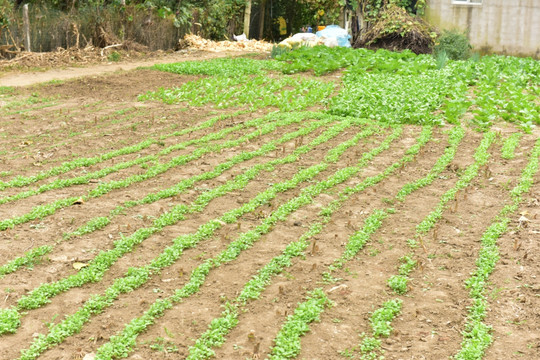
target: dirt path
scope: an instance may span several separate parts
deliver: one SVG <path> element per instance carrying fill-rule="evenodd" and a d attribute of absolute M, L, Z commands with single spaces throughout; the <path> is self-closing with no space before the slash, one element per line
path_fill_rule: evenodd
<path fill-rule="evenodd" d="M 46 71 L 20 72 L 10 73 L 4 76 L 0 76 L 0 86 L 27 86 L 47 82 L 54 80 L 65 80 L 89 76 L 93 76 L 121 71 L 127 71 L 135 69 L 139 67 L 146 67 L 151 66 L 157 63 L 169 63 L 181 61 L 202 60 L 212 58 L 240 55 L 244 53 L 238 52 L 218 52 L 195 51 L 186 53 L 178 52 L 158 58 L 154 58 L 146 60 L 112 62 L 104 64 L 98 64 L 81 67 L 71 67 L 51 69 Z"/>

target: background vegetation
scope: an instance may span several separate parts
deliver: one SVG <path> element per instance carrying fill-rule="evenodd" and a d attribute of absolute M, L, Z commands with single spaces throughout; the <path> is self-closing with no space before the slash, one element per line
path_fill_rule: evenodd
<path fill-rule="evenodd" d="M 58 48 L 83 47 L 89 44 L 100 47 L 122 42 L 129 41 L 144 45 L 152 50 L 173 48 L 179 39 L 186 33 L 195 33 L 207 38 L 221 40 L 243 32 L 244 12 L 247 0 L 86 0 L 0 0 L 0 45 L 10 44 L 18 50 L 22 49 L 22 5 L 30 4 L 31 48 L 35 51 L 50 51 Z M 374 28 L 389 6 L 404 8 L 407 14 L 422 14 L 426 0 L 300 0 L 296 1 L 282 0 L 252 0 L 252 20 L 259 22 L 264 21 L 262 37 L 273 40 L 279 40 L 279 29 L 276 19 L 283 16 L 287 23 L 287 34 L 298 32 L 304 26 L 313 26 L 337 23 L 339 16 L 345 5 L 356 14 L 362 14 L 362 20 L 365 30 Z M 383 26 L 384 30 L 406 32 L 411 28 L 396 28 L 394 22 Z M 256 37 L 260 34 L 256 32 L 251 37 Z"/>

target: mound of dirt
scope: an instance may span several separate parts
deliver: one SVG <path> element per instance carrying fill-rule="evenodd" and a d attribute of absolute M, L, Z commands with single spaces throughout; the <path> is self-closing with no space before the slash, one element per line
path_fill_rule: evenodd
<path fill-rule="evenodd" d="M 379 15 L 378 19 L 369 26 L 367 30 L 353 45 L 356 48 L 383 48 L 394 51 L 400 51 L 408 49 L 418 54 L 431 53 L 436 33 L 432 27 L 421 18 L 412 16 L 403 8 L 392 4 L 385 8 Z"/>

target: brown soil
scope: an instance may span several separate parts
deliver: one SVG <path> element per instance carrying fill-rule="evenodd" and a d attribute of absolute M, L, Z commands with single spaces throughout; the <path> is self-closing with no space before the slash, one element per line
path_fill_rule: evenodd
<path fill-rule="evenodd" d="M 244 53 L 223 51 L 224 52 L 210 52 L 194 50 L 188 51 L 181 51 L 170 53 L 158 52 L 143 56 L 139 53 L 137 56 L 123 57 L 121 61 L 115 62 L 111 62 L 101 57 L 89 63 L 85 62 L 77 61 L 77 58 L 69 57 L 67 61 L 61 64 L 47 62 L 43 63 L 37 58 L 32 58 L 31 62 L 26 64 L 17 71 L 8 71 L 4 72 L 0 71 L 0 86 L 25 86 L 43 83 L 51 81 L 61 81 L 75 78 L 92 76 L 132 70 L 141 67 L 148 67 L 158 63 L 169 63 L 181 61 L 200 60 L 219 57 L 234 56 L 243 56 Z M 3 67 L 0 61 L 0 70 Z"/>
<path fill-rule="evenodd" d="M 392 324 L 394 332 L 381 343 L 387 359 L 446 359 L 458 351 L 470 297 L 463 283 L 475 266 L 480 237 L 500 209 L 509 202 L 508 190 L 515 186 L 538 134 L 524 136 L 514 160 L 502 160 L 499 141 L 490 149 L 489 174 L 484 170 L 445 212 L 437 227 L 423 238 L 424 246 L 412 251 L 407 245 L 418 223 L 430 212 L 445 191 L 453 186 L 464 169 L 474 161 L 472 156 L 483 135 L 469 130 L 453 162 L 433 184 L 414 193 L 402 203 L 391 200 L 403 184 L 425 176 L 448 145 L 445 129 L 434 129 L 434 138 L 415 160 L 376 185 L 350 198 L 315 239 L 305 258 L 296 258 L 286 271 L 275 277 L 259 299 L 249 302 L 223 346 L 215 350 L 217 359 L 265 358 L 271 350 L 273 340 L 285 320 L 313 288 L 322 287 L 334 303 L 302 339 L 301 359 L 346 359 L 345 352 L 359 346 L 361 333 L 370 333 L 369 315 L 387 299 L 402 298 L 403 310 Z M 0 180 L 7 181 L 18 175 L 31 176 L 78 157 L 91 157 L 195 125 L 217 115 L 234 111 L 137 101 L 137 95 L 156 88 L 178 86 L 194 78 L 142 69 L 105 75 L 93 75 L 58 83 L 16 89 L 9 97 L 1 97 L 3 117 L 0 121 L 1 151 Z M 53 251 L 40 263 L 0 278 L 0 308 L 8 308 L 42 283 L 56 281 L 76 273 L 76 263 L 87 263 L 103 250 L 111 249 L 117 240 L 151 224 L 154 219 L 177 204 L 190 204 L 198 196 L 220 185 L 254 165 L 292 153 L 298 145 L 293 139 L 277 150 L 234 166 L 212 180 L 200 181 L 180 195 L 125 210 L 100 231 L 62 241 L 62 236 L 98 216 L 105 216 L 117 206 L 205 172 L 242 151 L 253 151 L 279 136 L 311 123 L 311 118 L 300 124 L 287 126 L 233 148 L 209 154 L 140 183 L 65 208 L 51 215 L 0 232 L 0 266 L 38 245 L 53 245 Z M 402 157 L 420 133 L 420 127 L 406 126 L 402 136 L 354 178 L 315 198 L 315 202 L 293 213 L 233 261 L 211 271 L 199 292 L 172 307 L 140 336 L 130 359 L 181 359 L 214 318 L 220 315 L 225 301 L 235 298 L 252 275 L 317 221 L 320 208 L 336 198 L 339 191 L 381 171 Z M 538 177 L 513 221 L 510 232 L 500 239 L 501 257 L 488 288 L 490 307 L 486 323 L 493 326 L 494 341 L 485 359 L 536 359 L 540 348 L 538 233 L 540 229 L 540 186 Z M 35 336 L 73 312 L 94 294 L 101 294 L 131 267 L 146 265 L 178 236 L 196 231 L 201 224 L 243 204 L 272 184 L 291 178 L 300 169 L 319 163 L 328 151 L 354 135 L 359 127 L 350 129 L 293 162 L 262 172 L 241 191 L 234 191 L 212 201 L 204 210 L 187 215 L 185 219 L 156 233 L 116 262 L 98 283 L 88 284 L 53 297 L 48 305 L 26 312 L 16 333 L 0 336 L 0 359 L 12 359 L 29 346 Z M 355 162 L 360 154 L 377 146 L 389 132 L 360 141 L 312 181 L 279 194 L 275 199 L 241 218 L 238 224 L 224 225 L 213 237 L 184 252 L 178 261 L 131 293 L 123 295 L 83 327 L 82 331 L 44 353 L 39 359 L 80 359 L 96 350 L 133 318 L 142 314 L 155 300 L 169 296 L 186 283 L 193 268 L 220 252 L 241 233 L 254 228 L 277 207 L 300 193 L 302 189 Z M 263 111 L 223 119 L 216 126 L 184 135 L 172 136 L 145 149 L 43 180 L 22 188 L 11 188 L 0 192 L 2 198 L 61 179 L 70 178 L 156 153 L 168 146 L 193 139 L 262 115 Z M 64 198 L 81 196 L 102 183 L 146 172 L 145 164 L 124 169 L 88 183 L 56 190 L 0 205 L 0 220 L 27 213 L 35 206 Z M 343 279 L 335 284 L 323 284 L 322 272 L 342 253 L 345 242 L 375 209 L 391 207 L 395 208 L 362 251 L 334 276 Z M 385 281 L 397 272 L 400 257 L 412 253 L 420 265 L 412 273 L 406 296 L 393 295 Z M 162 163 L 198 148 L 194 144 L 159 158 Z M 212 144 L 234 139 L 255 129 L 238 130 Z M 34 74 L 19 74 L 19 84 L 34 82 Z M 304 138 L 304 145 L 324 131 L 320 128 Z M 77 69 L 77 76 L 93 74 L 90 69 Z"/>

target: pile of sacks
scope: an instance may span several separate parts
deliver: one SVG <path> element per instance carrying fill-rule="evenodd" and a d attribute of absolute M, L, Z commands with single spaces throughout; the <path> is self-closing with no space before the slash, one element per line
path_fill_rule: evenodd
<path fill-rule="evenodd" d="M 290 49 L 302 46 L 308 46 L 312 47 L 318 45 L 324 45 L 330 47 L 342 46 L 343 47 L 351 47 L 349 40 L 351 37 L 346 30 L 337 25 L 330 25 L 314 34 L 312 33 L 298 33 L 286 39 L 279 43 L 279 46 L 285 47 Z"/>

